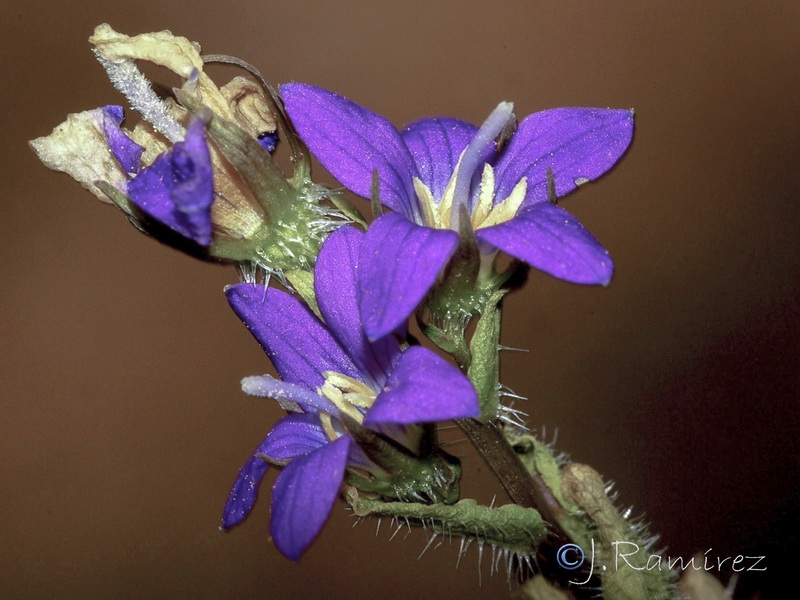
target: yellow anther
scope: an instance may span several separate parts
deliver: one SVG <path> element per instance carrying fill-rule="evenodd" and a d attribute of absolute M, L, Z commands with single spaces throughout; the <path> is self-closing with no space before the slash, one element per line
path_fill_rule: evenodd
<path fill-rule="evenodd" d="M 317 390 L 319 394 L 329 399 L 339 410 L 359 423 L 363 423 L 364 415 L 358 408 L 369 409 L 374 402 L 376 395 L 367 385 L 360 381 L 340 373 L 330 371 L 323 373 L 325 381 L 322 387 Z"/>
<path fill-rule="evenodd" d="M 495 204 L 495 188 L 496 182 L 493 168 L 489 163 L 485 163 L 481 178 L 478 198 L 472 212 L 471 220 L 473 229 L 485 228 L 505 222 L 514 218 L 526 196 L 527 186 L 527 178 L 523 177 L 515 186 L 507 198 Z M 430 189 L 418 178 L 413 178 L 413 184 L 423 213 L 423 217 L 427 226 L 438 229 L 446 229 L 451 227 L 451 213 L 454 202 L 454 197 L 457 177 L 461 159 L 458 163 L 438 204 Z"/>
<path fill-rule="evenodd" d="M 441 221 L 443 224 L 443 228 L 449 228 L 451 224 L 451 216 L 452 208 L 454 204 L 454 200 L 457 176 L 463 155 L 463 151 L 462 154 L 451 177 L 439 203 L 439 212 Z"/>
<path fill-rule="evenodd" d="M 473 210 L 472 217 L 473 228 L 477 229 L 490 213 L 492 210 L 494 195 L 495 181 L 493 168 L 490 164 L 486 163 L 481 178 L 479 199 Z"/>
<path fill-rule="evenodd" d="M 507 198 L 493 206 L 486 217 L 478 223 L 473 216 L 473 225 L 475 229 L 493 226 L 513 219 L 525 198 L 527 189 L 527 178 L 523 177 L 515 186 Z M 483 195 L 483 189 L 481 189 L 481 195 Z"/>
<path fill-rule="evenodd" d="M 440 218 L 438 206 L 429 188 L 418 178 L 414 176 L 413 183 L 423 214 L 426 224 L 433 228 L 441 229 L 443 226 Z"/>
<path fill-rule="evenodd" d="M 333 427 L 330 415 L 323 412 L 319 414 L 321 423 L 324 431 L 327 436 L 332 442 L 339 438 Z"/>

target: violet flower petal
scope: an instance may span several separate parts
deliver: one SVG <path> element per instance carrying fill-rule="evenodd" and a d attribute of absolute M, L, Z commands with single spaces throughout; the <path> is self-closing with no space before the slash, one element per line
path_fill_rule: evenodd
<path fill-rule="evenodd" d="M 337 498 L 344 476 L 351 440 L 345 436 L 310 453 L 293 459 L 276 479 L 272 494 L 270 531 L 276 546 L 288 558 L 296 561 L 314 540 L 327 520 Z"/>
<path fill-rule="evenodd" d="M 274 152 L 276 148 L 279 141 L 279 135 L 276 133 L 264 133 L 257 137 L 259 143 L 264 150 L 270 154 Z"/>
<path fill-rule="evenodd" d="M 211 226 L 210 208 L 214 198 L 213 177 L 213 167 L 209 150 L 205 137 L 205 124 L 199 119 L 194 119 L 188 124 L 181 152 L 174 152 L 172 160 L 176 185 L 171 194 L 177 209 L 191 224 L 192 229 L 197 232 L 207 233 L 210 244 Z"/>
<path fill-rule="evenodd" d="M 397 424 L 412 424 L 480 416 L 480 410 L 476 391 L 467 378 L 456 368 L 429 349 L 419 346 L 412 346 L 401 355 L 384 388 L 365 417 L 364 424 L 392 423 Z"/>
<path fill-rule="evenodd" d="M 317 415 L 313 414 L 302 415 L 290 415 L 279 421 L 253 453 L 249 460 L 243 465 L 233 485 L 227 501 L 223 510 L 222 529 L 229 529 L 239 524 L 248 517 L 257 500 L 260 483 L 270 466 L 260 455 L 266 455 L 277 460 L 290 459 L 307 454 L 328 443 L 328 439 L 324 434 Z"/>
<path fill-rule="evenodd" d="M 242 467 L 233 485 L 223 510 L 221 529 L 227 530 L 241 523 L 248 517 L 256 502 L 260 484 L 269 467 L 268 463 L 258 456 L 256 450 L 251 457 Z"/>
<path fill-rule="evenodd" d="M 372 343 L 366 338 L 360 315 L 358 301 L 358 264 L 359 254 L 365 235 L 352 227 L 343 227 L 331 234 L 322 246 L 316 263 L 314 280 L 317 300 L 321 313 L 329 329 L 362 371 L 365 383 L 378 390 L 382 386 L 400 349 L 397 341 L 389 335 Z"/>
<path fill-rule="evenodd" d="M 137 174 L 141 167 L 141 158 L 145 148 L 133 141 L 120 127 L 124 118 L 123 107 L 116 105 L 108 105 L 102 108 L 103 120 L 103 130 L 111 150 L 120 166 L 130 175 Z"/>
<path fill-rule="evenodd" d="M 228 286 L 225 291 L 230 305 L 262 347 L 282 378 L 287 382 L 299 384 L 313 390 L 324 384 L 323 372 L 335 371 L 355 378 L 359 378 L 359 370 L 324 325 L 299 300 L 288 294 L 275 289 L 253 284 L 244 283 Z"/>
<path fill-rule="evenodd" d="M 260 452 L 276 460 L 292 459 L 296 457 L 308 454 L 330 442 L 321 425 L 318 414 L 291 414 L 280 420 L 273 428 L 259 449 Z"/>
<path fill-rule="evenodd" d="M 446 117 L 422 119 L 406 126 L 401 135 L 416 163 L 421 181 L 426 184 L 437 201 L 441 198 L 457 165 L 461 154 L 478 131 L 478 127 L 463 121 Z"/>
<path fill-rule="evenodd" d="M 609 170 L 623 155 L 632 140 L 634 122 L 633 111 L 590 108 L 557 108 L 532 114 L 524 118 L 498 160 L 495 170 L 497 185 L 496 197 L 499 201 L 507 197 L 521 178 L 527 176 L 527 192 L 523 207 L 548 200 L 547 183 L 547 170 L 551 167 L 555 183 L 556 197 L 563 197 L 582 183 L 596 179 Z"/>
<path fill-rule="evenodd" d="M 574 283 L 608 285 L 613 273 L 613 262 L 605 249 L 580 223 L 574 216 L 549 202 L 541 202 L 524 209 L 511 220 L 492 227 L 476 230 L 478 240 L 489 244 L 557 278 Z"/>
<path fill-rule="evenodd" d="M 204 124 L 199 120 L 193 120 L 187 128 L 185 141 L 177 143 L 168 151 L 158 156 L 152 164 L 144 169 L 128 183 L 127 192 L 132 202 L 147 213 L 175 231 L 203 246 L 208 246 L 211 242 L 212 225 L 210 208 L 214 198 L 213 181 L 213 169 L 209 151 L 204 134 Z"/>
<path fill-rule="evenodd" d="M 458 245 L 458 236 L 454 231 L 434 229 L 417 225 L 396 213 L 389 213 L 382 216 L 372 223 L 365 236 L 359 259 L 359 282 L 360 310 L 366 333 L 373 340 L 385 336 L 404 324 L 430 289 Z"/>
<path fill-rule="evenodd" d="M 417 174 L 416 165 L 397 129 L 385 118 L 335 93 L 308 84 L 290 83 L 281 86 L 280 93 L 292 122 L 303 140 L 322 165 L 348 189 L 365 198 L 371 198 L 373 174 L 377 170 L 380 183 L 380 199 L 383 204 L 413 220 L 420 222 L 421 215 L 412 181 Z"/>

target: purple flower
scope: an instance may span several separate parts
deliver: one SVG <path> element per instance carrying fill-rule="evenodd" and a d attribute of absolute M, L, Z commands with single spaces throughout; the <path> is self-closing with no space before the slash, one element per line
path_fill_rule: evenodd
<path fill-rule="evenodd" d="M 607 252 L 574 217 L 548 200 L 548 171 L 559 198 L 608 171 L 628 148 L 633 132 L 633 111 L 589 108 L 558 108 L 527 115 L 506 145 L 497 152 L 495 140 L 513 120 L 512 105 L 502 102 L 480 127 L 452 118 L 428 118 L 412 123 L 400 132 L 386 119 L 341 96 L 307 84 L 295 83 L 281 86 L 281 94 L 289 114 L 300 135 L 322 164 L 346 187 L 360 196 L 371 197 L 373 173 L 378 174 L 380 201 L 394 212 L 379 217 L 368 230 L 362 250 L 360 309 L 369 339 L 378 339 L 402 325 L 431 288 L 457 247 L 461 214 L 466 214 L 475 230 L 482 254 L 489 255 L 499 249 L 559 279 L 582 284 L 608 284 L 614 270 Z"/>
<path fill-rule="evenodd" d="M 202 246 L 209 246 L 211 242 L 211 205 L 214 201 L 214 170 L 205 135 L 205 124 L 200 119 L 194 118 L 190 121 L 183 141 L 176 142 L 170 149 L 157 156 L 152 164 L 142 169 L 141 161 L 144 148 L 132 140 L 121 127 L 123 115 L 121 106 L 107 106 L 103 109 L 103 129 L 110 151 L 119 164 L 131 177 L 124 190 L 131 202 L 148 215 L 174 231 Z"/>
<path fill-rule="evenodd" d="M 256 500 L 258 487 L 268 467 L 262 455 L 274 462 L 289 462 L 274 482 L 271 507 L 271 534 L 280 552 L 296 561 L 320 532 L 332 509 L 348 466 L 368 469 L 373 465 L 347 432 L 343 415 L 404 444 L 413 446 L 413 440 L 403 436 L 410 424 L 479 416 L 478 398 L 472 384 L 455 368 L 428 349 L 416 346 L 403 351 L 392 336 L 371 343 L 364 332 L 357 303 L 358 295 L 356 277 L 364 234 L 348 227 L 333 233 L 323 245 L 315 269 L 315 292 L 323 322 L 295 297 L 272 288 L 246 284 L 233 285 L 225 290 L 232 307 L 270 357 L 282 380 L 266 376 L 245 378 L 242 389 L 251 394 L 273 398 L 292 413 L 277 423 L 241 470 L 224 509 L 222 528 L 234 527 L 248 516 Z"/>
<path fill-rule="evenodd" d="M 109 122 L 105 129 L 111 151 L 125 170 L 136 175 L 127 184 L 127 194 L 134 205 L 164 225 L 202 246 L 210 246 L 212 239 L 211 206 L 214 200 L 213 168 L 210 152 L 205 137 L 205 125 L 199 118 L 192 119 L 186 129 L 185 139 L 176 143 L 168 150 L 156 157 L 152 164 L 140 170 L 140 159 L 143 149 L 132 141 L 120 128 L 121 115 L 115 126 Z"/>
<path fill-rule="evenodd" d="M 69 116 L 66 122 L 56 128 L 51 135 L 33 140 L 30 144 L 49 168 L 65 172 L 80 182 L 102 200 L 116 203 L 140 229 L 149 230 L 152 220 L 203 247 L 211 245 L 212 229 L 211 206 L 214 199 L 214 176 L 210 150 L 206 141 L 204 121 L 191 117 L 185 131 L 175 122 L 175 127 L 180 137 L 165 151 L 163 140 L 155 144 L 152 139 L 146 148 L 132 138 L 148 143 L 147 135 L 139 127 L 137 136 L 122 127 L 124 116 L 123 108 L 115 104 L 102 107 Z"/>

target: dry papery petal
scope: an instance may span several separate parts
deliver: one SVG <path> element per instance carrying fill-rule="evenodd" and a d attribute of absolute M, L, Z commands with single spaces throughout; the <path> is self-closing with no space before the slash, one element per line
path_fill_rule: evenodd
<path fill-rule="evenodd" d="M 277 126 L 275 118 L 266 99 L 261 85 L 245 77 L 237 76 L 221 88 L 221 92 L 228 102 L 238 125 L 255 137 L 265 133 L 271 133 L 275 131 Z"/>
<path fill-rule="evenodd" d="M 109 24 L 101 24 L 95 28 L 94 34 L 88 39 L 95 47 L 98 56 L 113 63 L 122 63 L 126 61 L 144 60 L 168 69 L 184 79 L 188 79 L 196 68 L 198 75 L 197 86 L 204 104 L 224 118 L 232 120 L 233 115 L 225 98 L 215 84 L 203 71 L 203 62 L 200 56 L 200 45 L 183 37 L 176 36 L 167 30 L 159 32 L 141 34 L 132 37 L 116 32 Z"/>
<path fill-rule="evenodd" d="M 130 37 L 117 32 L 106 23 L 98 26 L 89 41 L 93 44 L 100 59 L 117 64 L 132 64 L 136 61 L 143 60 L 168 69 L 187 81 L 184 88 L 190 86 L 192 95 L 198 95 L 201 103 L 225 120 L 236 122 L 255 137 L 262 133 L 275 131 L 275 121 L 259 85 L 239 76 L 221 89 L 204 73 L 200 45 L 185 38 L 173 35 L 169 30 Z M 246 237 L 261 225 L 263 214 L 236 170 L 222 156 L 213 143 L 210 148 L 214 165 L 214 186 L 217 199 L 211 207 L 213 220 L 217 230 L 233 237 Z M 150 165 L 156 156 L 168 149 L 169 145 L 156 124 L 141 120 L 131 134 L 132 139 L 144 147 L 143 164 Z M 164 108 L 179 124 L 186 125 L 188 112 L 170 97 L 162 101 Z"/>
<path fill-rule="evenodd" d="M 125 189 L 127 176 L 121 168 L 110 150 L 102 126 L 102 109 L 97 109 L 68 115 L 67 120 L 56 127 L 50 135 L 31 140 L 30 144 L 41 160 L 48 168 L 66 173 L 104 202 L 112 202 L 94 183 L 98 181 L 104 181 L 121 190 Z"/>

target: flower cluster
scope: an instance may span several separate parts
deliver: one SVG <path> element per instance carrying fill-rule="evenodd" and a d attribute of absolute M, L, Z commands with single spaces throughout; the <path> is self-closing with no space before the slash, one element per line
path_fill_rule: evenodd
<path fill-rule="evenodd" d="M 499 251 L 566 282 L 606 285 L 614 269 L 606 249 L 571 215 L 555 204 L 557 199 L 607 172 L 628 148 L 633 134 L 633 111 L 591 108 L 559 108 L 531 114 L 517 124 L 511 103 L 502 102 L 479 127 L 450 117 L 425 118 L 398 130 L 386 119 L 335 93 L 303 83 L 283 84 L 279 97 L 255 70 L 240 61 L 259 81 L 237 78 L 219 89 L 204 72 L 199 46 L 167 31 L 129 38 L 102 24 L 91 39 L 100 63 L 142 120 L 126 129 L 122 107 L 111 105 L 69 116 L 51 135 L 30 142 L 46 166 L 69 174 L 100 198 L 119 207 L 137 228 L 195 256 L 235 263 L 247 281 L 226 288 L 229 304 L 268 355 L 278 374 L 248 377 L 241 384 L 246 393 L 276 400 L 288 414 L 274 425 L 241 469 L 224 507 L 222 529 L 235 527 L 250 515 L 269 464 L 280 468 L 271 496 L 271 534 L 281 553 L 296 561 L 321 531 L 343 486 L 369 504 L 436 506 L 439 516 L 458 500 L 459 464 L 437 442 L 436 422 L 471 419 L 495 422 L 497 411 L 487 409 L 486 397 L 498 393 L 499 299 L 507 291 L 493 264 Z M 408 319 L 417 311 L 437 312 L 432 298 L 453 292 L 457 273 L 469 273 L 458 285 L 474 299 L 460 304 L 461 320 L 480 317 L 464 359 L 423 329 L 432 341 L 455 356 L 458 368 L 408 334 Z M 376 218 L 369 226 L 356 209 L 311 181 L 308 149 L 348 190 L 371 201 Z M 167 100 L 156 94 L 135 61 L 150 61 L 180 76 L 182 83 Z M 288 178 L 272 161 L 279 129 L 291 147 L 295 172 Z M 463 516 L 456 529 L 484 540 L 486 526 L 467 522 L 463 504 L 451 514 Z M 279 274 L 288 291 L 255 283 L 254 270 Z M 539 540 L 522 528 L 520 540 Z M 466 348 L 464 321 L 457 334 Z"/>
<path fill-rule="evenodd" d="M 348 430 L 368 427 L 397 443 L 414 456 L 420 456 L 420 430 L 415 424 L 479 416 L 477 397 L 472 385 L 459 371 L 430 350 L 419 346 L 402 348 L 392 336 L 371 342 L 366 337 L 358 309 L 357 275 L 364 234 L 348 226 L 331 235 L 321 249 L 315 270 L 315 292 L 322 321 L 296 298 L 273 288 L 266 291 L 260 286 L 244 283 L 229 287 L 226 292 L 231 306 L 271 358 L 282 380 L 267 376 L 245 378 L 242 388 L 249 394 L 274 398 L 291 413 L 274 427 L 240 472 L 224 512 L 223 528 L 233 527 L 246 517 L 255 502 L 258 484 L 266 471 L 265 457 L 272 462 L 291 461 L 277 478 L 272 497 L 272 536 L 279 550 L 295 560 L 316 536 L 330 512 L 348 466 L 360 468 L 379 480 L 390 475 L 391 465 L 379 465 L 354 442 Z M 434 497 L 434 490 L 425 489 L 427 496 Z"/>

